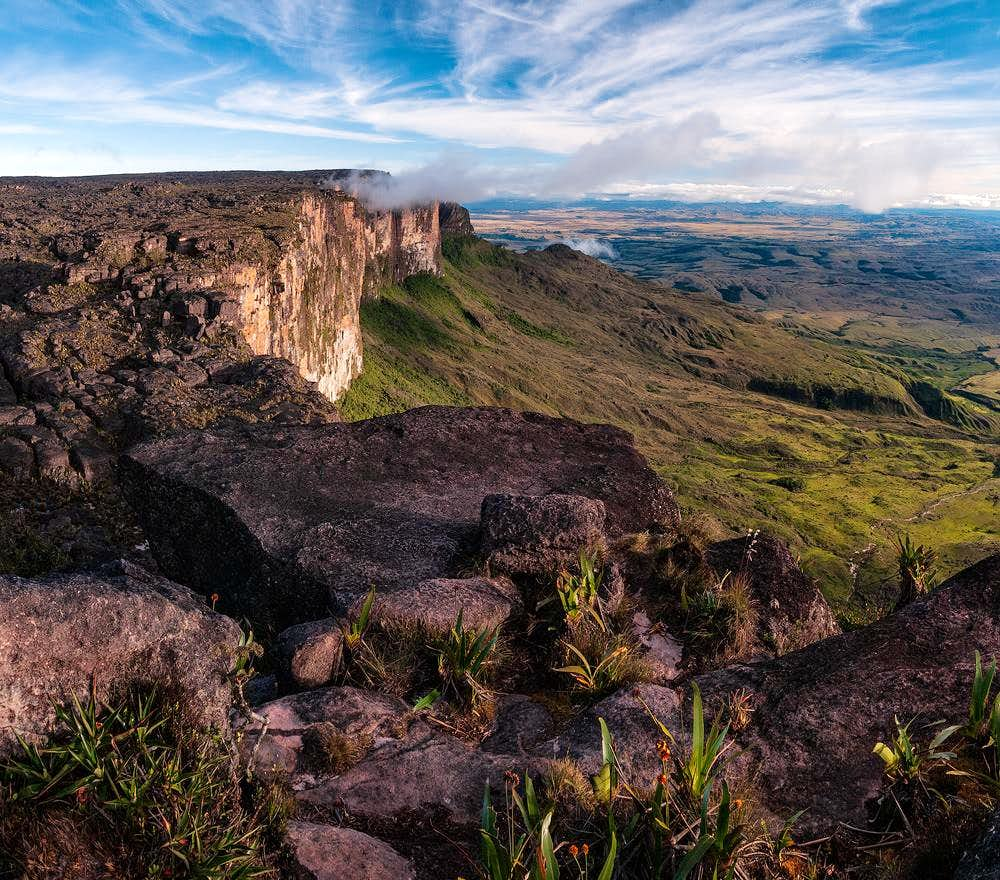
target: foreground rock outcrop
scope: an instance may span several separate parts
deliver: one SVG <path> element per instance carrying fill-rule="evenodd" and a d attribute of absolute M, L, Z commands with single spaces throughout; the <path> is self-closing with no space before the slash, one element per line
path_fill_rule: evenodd
<path fill-rule="evenodd" d="M 799 821 L 800 833 L 818 836 L 835 833 L 842 822 L 865 829 L 873 803 L 885 786 L 883 764 L 871 751 L 875 742 L 892 738 L 895 717 L 927 723 L 939 721 L 961 722 L 967 714 L 975 650 L 987 657 L 1000 657 L 1000 556 L 994 556 L 956 575 L 928 597 L 868 627 L 826 639 L 776 659 L 723 669 L 697 677 L 709 714 L 720 712 L 725 719 L 736 694 L 751 713 L 746 728 L 734 733 L 737 747 L 729 763 L 729 773 L 748 781 L 761 807 L 780 824 L 799 810 L 807 810 Z M 543 753 L 565 751 L 592 765 L 598 760 L 600 744 L 594 729 L 598 715 L 607 719 L 627 765 L 642 781 L 654 778 L 659 763 L 650 745 L 659 734 L 643 703 L 675 734 L 689 731 L 689 690 L 645 685 L 638 689 L 622 691 L 600 704 Z"/>
<path fill-rule="evenodd" d="M 129 564 L 104 573 L 62 575 L 36 580 L 0 576 L 0 754 L 15 746 L 17 736 L 37 742 L 53 730 L 54 707 L 75 698 L 85 702 L 93 691 L 101 700 L 132 684 L 153 684 L 177 695 L 193 720 L 226 727 L 233 689 L 226 676 L 232 668 L 241 633 L 235 621 L 211 611 L 187 589 Z"/>
<path fill-rule="evenodd" d="M 482 499 L 491 494 L 534 495 L 561 493 L 596 499 L 604 504 L 608 538 L 678 520 L 673 496 L 637 452 L 629 435 L 618 429 L 505 410 L 428 407 L 355 424 L 284 428 L 257 425 L 233 430 L 194 432 L 147 443 L 132 449 L 122 461 L 126 488 L 150 536 L 155 557 L 167 573 L 199 590 L 220 592 L 220 608 L 281 626 L 323 617 L 329 608 L 341 613 L 373 586 L 386 598 L 435 579 L 456 576 L 479 550 Z"/>

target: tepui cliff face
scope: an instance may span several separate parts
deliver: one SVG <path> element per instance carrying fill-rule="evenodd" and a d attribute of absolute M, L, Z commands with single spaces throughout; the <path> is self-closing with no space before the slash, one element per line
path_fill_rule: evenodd
<path fill-rule="evenodd" d="M 359 303 L 364 295 L 374 295 L 382 284 L 397 282 L 420 272 L 437 273 L 440 269 L 440 235 L 436 205 L 377 214 L 368 213 L 357 201 L 341 194 L 321 191 L 304 193 L 298 206 L 298 237 L 284 253 L 277 268 L 250 265 L 240 270 L 233 280 L 239 303 L 238 327 L 254 352 L 287 359 L 330 400 L 336 400 L 361 371 L 363 358 Z"/>
<path fill-rule="evenodd" d="M 128 442 L 167 429 L 204 426 L 222 420 L 331 421 L 338 417 L 332 404 L 362 370 L 361 301 L 414 274 L 441 272 L 441 236 L 437 204 L 392 211 L 371 211 L 355 197 L 334 188 L 340 171 L 292 173 L 175 174 L 101 178 L 0 180 L 0 429 L 0 468 L 50 476 L 68 472 L 90 480 L 110 471 L 114 452 Z"/>
<path fill-rule="evenodd" d="M 31 299 L 37 281 L 62 280 L 72 286 L 93 285 L 120 290 L 128 300 L 125 319 L 153 318 L 165 327 L 176 320 L 195 340 L 234 327 L 254 354 L 286 358 L 331 401 L 341 395 L 361 369 L 360 299 L 418 272 L 440 272 L 440 233 L 437 205 L 383 212 L 369 211 L 354 197 L 330 187 L 340 171 L 292 174 L 168 175 L 64 181 L 10 180 L 3 184 L 4 213 L 17 218 L 0 237 L 0 257 L 23 263 L 23 278 L 0 281 Z"/>

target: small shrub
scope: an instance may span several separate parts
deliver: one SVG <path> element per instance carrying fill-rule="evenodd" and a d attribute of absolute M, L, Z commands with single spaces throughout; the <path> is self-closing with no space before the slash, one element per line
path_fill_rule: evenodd
<path fill-rule="evenodd" d="M 323 721 L 312 725 L 306 729 L 303 735 L 303 742 L 307 758 L 313 766 L 327 773 L 340 774 L 355 766 L 370 750 L 374 741 L 370 734 L 362 734 L 350 735 L 342 733 L 333 723 Z"/>
<path fill-rule="evenodd" d="M 544 790 L 547 799 L 560 814 L 566 814 L 572 817 L 584 817 L 591 813 L 596 805 L 596 801 L 592 784 L 576 762 L 568 758 L 560 758 L 552 761 L 543 775 Z"/>
<path fill-rule="evenodd" d="M 782 476 L 768 481 L 773 485 L 783 488 L 790 492 L 799 492 L 805 490 L 805 482 L 800 478 L 792 476 Z"/>

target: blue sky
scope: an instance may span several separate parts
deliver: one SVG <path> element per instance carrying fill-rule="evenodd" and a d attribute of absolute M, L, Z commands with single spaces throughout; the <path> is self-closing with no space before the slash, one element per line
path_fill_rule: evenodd
<path fill-rule="evenodd" d="M 898 203 L 1000 207 L 1000 0 L 575 0 L 406 0 L 394 3 L 337 0 L 3 0 L 0 18 L 0 174 L 69 174 L 191 169 L 379 167 L 397 174 L 404 192 L 417 196 L 428 190 L 465 201 L 498 192 L 551 197 L 620 192 L 642 197 L 750 200 L 765 197 L 807 202 L 846 202 L 875 211 Z"/>

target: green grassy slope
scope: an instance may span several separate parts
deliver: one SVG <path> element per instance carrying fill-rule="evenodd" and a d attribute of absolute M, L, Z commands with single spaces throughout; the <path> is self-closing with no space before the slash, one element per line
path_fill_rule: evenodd
<path fill-rule="evenodd" d="M 362 418 L 428 403 L 498 405 L 620 425 L 636 434 L 637 442 L 688 509 L 708 512 L 733 531 L 762 525 L 788 539 L 844 612 L 880 592 L 892 565 L 891 544 L 901 530 L 939 549 L 944 568 L 950 571 L 1000 548 L 1000 480 L 992 479 L 995 444 L 928 417 L 908 391 L 911 376 L 897 366 L 821 334 L 799 335 L 734 307 L 644 284 L 565 248 L 520 256 L 473 239 L 448 241 L 444 277 L 418 276 L 364 304 L 365 369 L 340 405 L 346 419 Z M 872 544 L 876 550 L 862 570 L 860 588 L 852 593 L 851 560 Z"/>

